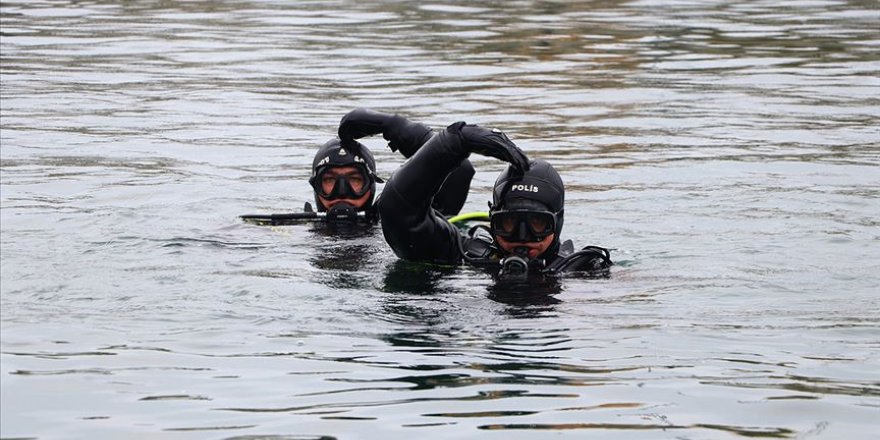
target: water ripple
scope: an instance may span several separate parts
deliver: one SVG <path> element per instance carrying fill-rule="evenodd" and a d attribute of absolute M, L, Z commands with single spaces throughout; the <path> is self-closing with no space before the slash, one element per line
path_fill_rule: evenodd
<path fill-rule="evenodd" d="M 483 3 L 314 1 L 134 2 L 8 0 L 0 5 L 2 69 L 0 144 L 2 380 L 4 403 L 0 437 L 56 438 L 75 432 L 89 438 L 116 438 L 121 431 L 247 440 L 332 440 L 369 432 L 374 438 L 398 438 L 403 426 L 428 439 L 487 435 L 556 436 L 866 438 L 874 432 L 878 397 L 877 218 L 879 13 L 874 2 L 813 0 L 798 3 L 666 0 L 580 2 L 532 1 Z M 340 117 L 355 106 L 395 112 L 440 129 L 457 120 L 502 128 L 531 156 L 554 162 L 566 180 L 565 239 L 612 247 L 616 265 L 607 279 L 568 278 L 526 294 L 499 286 L 483 271 L 401 264 L 385 244 L 379 227 L 359 236 L 335 235 L 307 225 L 270 229 L 241 224 L 237 216 L 247 212 L 289 212 L 314 199 L 307 181 L 315 148 L 335 135 Z M 470 155 L 477 170 L 465 210 L 484 211 L 495 178 L 505 165 L 492 158 Z M 378 137 L 365 139 L 377 158 L 379 175 L 390 176 L 404 160 Z M 314 434 L 289 436 L 287 424 Z"/>

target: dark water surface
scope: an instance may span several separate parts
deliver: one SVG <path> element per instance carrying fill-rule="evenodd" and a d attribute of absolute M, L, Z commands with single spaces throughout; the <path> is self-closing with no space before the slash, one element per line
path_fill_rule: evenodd
<path fill-rule="evenodd" d="M 516 1 L 495 3 L 338 1 L 111 2 L 11 0 L 0 4 L 2 104 L 2 345 L 0 437 L 218 439 L 679 438 L 876 438 L 880 416 L 880 8 L 876 1 Z M 400 264 L 376 231 L 340 238 L 308 225 L 272 228 L 241 224 L 237 214 L 293 211 L 312 198 L 306 180 L 314 149 L 334 134 L 340 116 L 358 106 L 397 112 L 440 128 L 459 119 L 502 128 L 529 153 L 557 164 L 568 185 L 565 236 L 580 244 L 611 246 L 617 264 L 608 280 L 566 279 L 543 294 L 509 295 L 481 271 Z M 478 172 L 465 210 L 484 210 L 500 162 L 473 156 Z M 403 160 L 373 138 L 381 176 L 389 175 Z"/>

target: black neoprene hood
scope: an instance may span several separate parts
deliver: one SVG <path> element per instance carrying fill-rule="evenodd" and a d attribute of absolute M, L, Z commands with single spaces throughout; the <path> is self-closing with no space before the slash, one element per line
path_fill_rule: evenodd
<path fill-rule="evenodd" d="M 547 162 L 539 158 L 530 162 L 530 169 L 524 173 L 519 173 L 510 165 L 498 178 L 495 183 L 493 193 L 493 209 L 504 209 L 506 202 L 515 199 L 524 199 L 539 202 L 549 211 L 555 213 L 561 211 L 564 207 L 564 185 L 558 172 Z"/>

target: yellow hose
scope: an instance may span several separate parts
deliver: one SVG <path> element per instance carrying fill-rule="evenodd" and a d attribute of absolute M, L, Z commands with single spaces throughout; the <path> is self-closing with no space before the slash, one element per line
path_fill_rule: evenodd
<path fill-rule="evenodd" d="M 486 212 L 471 212 L 458 215 L 448 219 L 449 223 L 455 224 L 460 222 L 473 221 L 489 221 L 489 214 Z"/>

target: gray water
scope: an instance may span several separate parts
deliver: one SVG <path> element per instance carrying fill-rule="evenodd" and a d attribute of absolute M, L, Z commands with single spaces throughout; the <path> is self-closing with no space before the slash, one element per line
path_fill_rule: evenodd
<path fill-rule="evenodd" d="M 2 142 L 2 332 L 0 437 L 117 439 L 658 438 L 876 438 L 880 410 L 880 6 L 876 1 L 510 1 L 483 5 L 449 1 L 11 1 L 0 4 Z M 459 120 L 501 128 L 531 156 L 549 160 L 562 171 L 568 189 L 564 238 L 611 248 L 616 265 L 608 279 L 569 278 L 532 295 L 501 293 L 487 274 L 468 268 L 436 268 L 398 262 L 377 229 L 343 237 L 309 225 L 269 228 L 240 223 L 238 214 L 298 211 L 312 196 L 306 180 L 315 148 L 334 135 L 340 117 L 357 106 L 398 113 L 439 128 Z M 504 164 L 473 155 L 477 173 L 464 211 L 485 210 L 492 183 Z M 379 139 L 368 139 L 385 178 L 403 161 Z"/>

